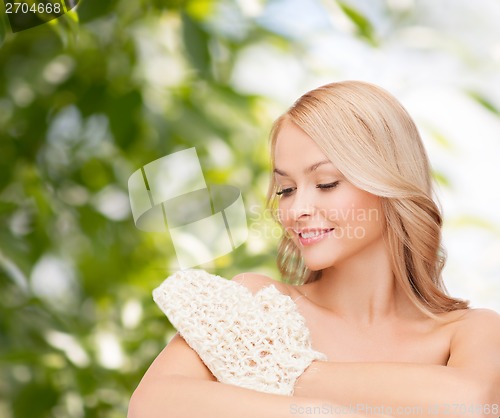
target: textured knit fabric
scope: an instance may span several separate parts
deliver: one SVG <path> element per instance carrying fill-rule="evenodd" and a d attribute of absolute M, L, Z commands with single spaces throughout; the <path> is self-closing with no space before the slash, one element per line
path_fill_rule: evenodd
<path fill-rule="evenodd" d="M 312 349 L 309 331 L 303 318 L 292 299 L 278 291 L 273 284 L 261 289 L 254 295 L 242 285 L 208 273 L 202 270 L 185 270 L 176 273 L 165 280 L 153 293 L 153 298 L 190 347 L 194 349 L 212 373 L 220 382 L 269 393 L 292 395 L 296 380 L 314 360 L 327 360 L 324 355 Z"/>

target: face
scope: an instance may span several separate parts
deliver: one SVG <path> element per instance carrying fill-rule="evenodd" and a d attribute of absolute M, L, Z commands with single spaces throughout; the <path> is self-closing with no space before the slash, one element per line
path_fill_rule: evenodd
<path fill-rule="evenodd" d="M 347 181 L 322 152 L 313 140 L 292 122 L 285 121 L 278 134 L 275 146 L 275 179 L 278 187 L 279 209 L 279 218 L 284 228 L 299 249 L 307 267 L 313 271 L 322 270 L 355 259 L 361 262 L 370 254 L 383 248 L 383 237 L 384 225 L 381 206 L 381 201 L 379 197 L 357 188 Z"/>

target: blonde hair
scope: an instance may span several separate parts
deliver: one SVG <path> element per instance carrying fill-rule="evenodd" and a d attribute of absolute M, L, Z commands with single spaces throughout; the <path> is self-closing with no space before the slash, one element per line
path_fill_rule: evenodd
<path fill-rule="evenodd" d="M 274 165 L 274 150 L 277 136 L 284 123 L 292 122 L 304 131 L 316 144 L 348 181 L 360 189 L 381 197 L 386 226 L 386 239 L 396 280 L 414 304 L 427 315 L 468 308 L 468 302 L 450 297 L 447 293 L 441 274 L 446 258 L 441 245 L 442 216 L 432 197 L 432 183 L 429 161 L 416 126 L 404 107 L 388 92 L 372 84 L 356 81 L 345 81 L 322 86 L 305 94 L 296 101 L 291 108 L 274 123 L 271 133 L 271 156 Z M 299 284 L 311 282 L 320 278 L 322 271 L 311 271 L 305 265 L 295 244 L 287 235 L 283 233 L 278 250 L 277 264 L 285 280 Z M 273 175 L 269 189 L 268 203 L 273 210 L 277 205 L 276 193 L 277 188 Z"/>

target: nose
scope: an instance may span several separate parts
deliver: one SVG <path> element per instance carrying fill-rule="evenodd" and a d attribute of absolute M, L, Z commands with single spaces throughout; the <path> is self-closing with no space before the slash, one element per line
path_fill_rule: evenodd
<path fill-rule="evenodd" d="M 291 198 L 290 206 L 288 208 L 288 212 L 287 216 L 290 220 L 295 221 L 302 219 L 307 218 L 313 215 L 314 210 L 314 206 L 313 197 L 307 189 L 303 189 L 297 188 L 293 196 L 289 197 Z"/>

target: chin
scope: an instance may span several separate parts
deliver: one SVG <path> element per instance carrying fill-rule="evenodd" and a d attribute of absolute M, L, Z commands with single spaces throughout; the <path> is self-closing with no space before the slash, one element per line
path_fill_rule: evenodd
<path fill-rule="evenodd" d="M 319 260 L 318 259 L 314 260 L 308 259 L 303 261 L 305 262 L 304 263 L 309 270 L 314 271 L 318 271 L 326 269 L 331 267 L 335 264 L 333 260 L 327 260 L 323 259 Z"/>

